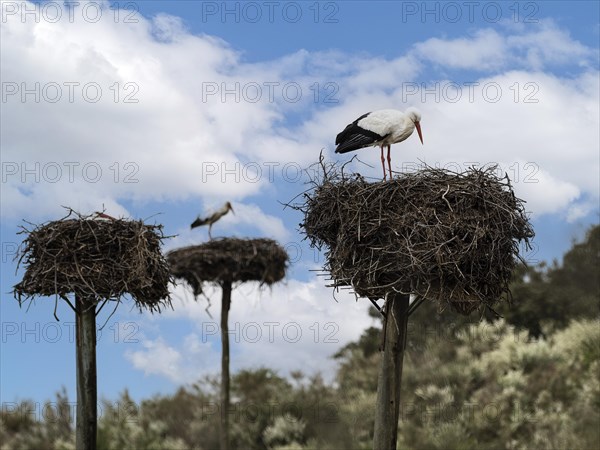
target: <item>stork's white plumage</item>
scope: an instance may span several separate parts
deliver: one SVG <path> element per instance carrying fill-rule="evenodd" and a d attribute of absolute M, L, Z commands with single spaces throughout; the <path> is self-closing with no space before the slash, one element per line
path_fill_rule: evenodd
<path fill-rule="evenodd" d="M 226 202 L 224 206 L 219 209 L 212 214 L 205 218 L 198 217 L 191 225 L 192 229 L 199 226 L 205 225 L 209 225 L 208 233 L 210 239 L 212 239 L 211 232 L 212 225 L 225 215 L 230 211 L 235 214 L 233 210 L 232 206 L 230 202 Z"/>
<path fill-rule="evenodd" d="M 411 135 L 416 127 L 422 145 L 423 141 L 420 125 L 421 115 L 416 108 L 408 108 L 406 112 L 390 109 L 379 110 L 365 114 L 346 126 L 344 130 L 336 136 L 336 153 L 344 153 L 371 146 L 379 146 L 381 150 L 381 156 L 384 178 L 386 180 L 385 162 L 383 150 L 387 145 L 387 157 L 390 179 L 392 178 L 390 149 L 392 144 L 404 141 Z"/>

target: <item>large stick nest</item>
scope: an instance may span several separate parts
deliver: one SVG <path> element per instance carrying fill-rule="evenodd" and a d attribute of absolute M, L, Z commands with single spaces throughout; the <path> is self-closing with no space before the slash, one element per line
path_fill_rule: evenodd
<path fill-rule="evenodd" d="M 171 266 L 171 270 L 175 277 L 185 280 L 192 288 L 194 295 L 201 295 L 204 283 L 212 283 L 257 281 L 266 285 L 271 285 L 283 279 L 285 275 L 289 258 L 287 253 L 276 241 L 269 239 L 251 239 L 223 238 L 196 245 L 173 250 L 166 255 Z"/>
<path fill-rule="evenodd" d="M 161 225 L 147 225 L 140 221 L 99 219 L 95 216 L 83 216 L 71 211 L 68 216 L 58 221 L 53 221 L 28 229 L 23 227 L 20 233 L 27 235 L 21 248 L 19 265 L 23 263 L 26 269 L 22 281 L 14 286 L 14 294 L 20 303 L 35 296 L 59 296 L 66 300 L 68 294 L 74 294 L 89 302 L 97 303 L 103 300 L 119 300 L 128 293 L 140 309 L 145 308 L 160 311 L 161 306 L 170 305 L 169 284 L 172 280 L 168 264 L 161 251 L 161 244 L 164 237 Z"/>
<path fill-rule="evenodd" d="M 312 180 L 313 187 L 304 193 L 304 203 L 291 206 L 304 212 L 303 230 L 314 247 L 327 247 L 325 269 L 331 275 L 333 287 L 350 287 L 360 296 L 376 299 L 394 293 L 412 293 L 437 301 L 440 309 L 449 304 L 460 313 L 467 314 L 484 305 L 491 306 L 507 292 L 511 274 L 519 259 L 519 244 L 522 240 L 527 247 L 534 234 L 525 212 L 523 201 L 515 197 L 508 177 L 501 178 L 496 175 L 497 168 L 471 169 L 463 174 L 427 167 L 417 172 L 400 174 L 391 181 L 370 183 L 358 174 L 346 174 L 335 165 L 326 165 L 321 161 L 323 176 Z"/>

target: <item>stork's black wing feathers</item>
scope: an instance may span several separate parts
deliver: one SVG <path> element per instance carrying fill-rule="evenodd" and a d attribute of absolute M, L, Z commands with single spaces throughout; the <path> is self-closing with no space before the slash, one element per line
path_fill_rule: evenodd
<path fill-rule="evenodd" d="M 358 122 L 369 115 L 370 112 L 361 116 L 352 123 L 347 125 L 344 130 L 337 135 L 335 143 L 337 146 L 335 152 L 338 153 L 344 153 L 366 147 L 384 139 L 386 137 L 374 132 L 363 128 L 358 125 Z"/>
<path fill-rule="evenodd" d="M 353 122 L 347 125 L 344 130 L 337 135 L 335 143 L 336 145 L 340 144 L 350 137 L 350 135 L 355 134 L 355 129 L 357 128 L 363 130 L 357 125 L 359 121 L 368 116 L 371 112 L 368 113 L 364 114 L 357 119 Z"/>
<path fill-rule="evenodd" d="M 355 134 L 351 135 L 348 139 L 341 143 L 336 147 L 335 153 L 344 153 L 370 146 L 379 141 L 385 138 L 385 136 L 380 136 L 375 133 L 367 131 L 368 134 Z"/>
<path fill-rule="evenodd" d="M 196 227 L 208 224 L 209 222 L 208 218 L 202 218 L 198 217 L 191 225 L 191 229 L 192 229 Z"/>

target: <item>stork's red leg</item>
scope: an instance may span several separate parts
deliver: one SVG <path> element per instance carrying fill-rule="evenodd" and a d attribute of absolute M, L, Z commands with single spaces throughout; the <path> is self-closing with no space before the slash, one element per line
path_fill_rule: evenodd
<path fill-rule="evenodd" d="M 385 162 L 384 153 L 384 146 L 382 143 L 381 148 L 381 159 L 383 171 L 383 179 L 385 182 L 386 178 Z"/>
<path fill-rule="evenodd" d="M 390 176 L 390 180 L 392 180 L 391 160 L 391 158 L 390 151 L 392 146 L 388 145 L 387 157 L 388 165 Z"/>

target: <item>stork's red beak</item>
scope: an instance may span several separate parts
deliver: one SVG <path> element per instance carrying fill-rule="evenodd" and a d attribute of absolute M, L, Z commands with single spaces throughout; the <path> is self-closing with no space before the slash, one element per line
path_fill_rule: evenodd
<path fill-rule="evenodd" d="M 415 126 L 418 133 L 418 135 L 422 144 L 424 144 L 423 141 L 422 133 L 421 131 L 420 122 L 415 122 Z"/>

